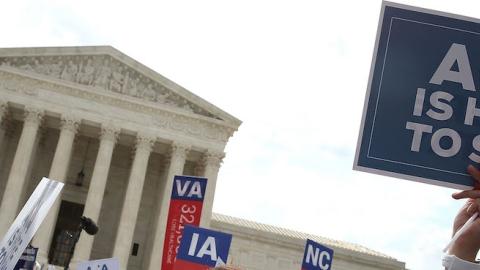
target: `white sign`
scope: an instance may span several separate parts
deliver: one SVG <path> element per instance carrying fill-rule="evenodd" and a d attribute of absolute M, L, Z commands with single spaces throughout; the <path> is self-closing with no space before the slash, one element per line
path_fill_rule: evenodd
<path fill-rule="evenodd" d="M 78 270 L 118 270 L 120 269 L 119 264 L 119 262 L 117 258 L 108 258 L 110 259 L 105 259 L 90 261 L 82 262 L 78 264 L 77 269 Z"/>
<path fill-rule="evenodd" d="M 23 252 L 33 237 L 35 233 L 45 218 L 64 185 L 64 184 L 47 178 L 43 178 L 34 191 L 0 243 L 0 270 L 12 270 L 21 256 Z"/>

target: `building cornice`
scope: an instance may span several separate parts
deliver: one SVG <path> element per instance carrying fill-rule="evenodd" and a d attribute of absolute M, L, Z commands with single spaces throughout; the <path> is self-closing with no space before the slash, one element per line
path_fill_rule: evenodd
<path fill-rule="evenodd" d="M 24 72 L 15 68 L 7 67 L 0 67 L 0 88 L 5 90 L 30 96 L 39 96 L 39 91 L 42 90 L 52 91 L 61 94 L 116 107 L 126 110 L 142 113 L 150 116 L 155 127 L 161 129 L 183 134 L 190 137 L 198 137 L 205 140 L 217 142 L 225 144 L 232 135 L 236 131 L 237 127 L 230 125 L 224 121 L 194 114 L 189 114 L 182 111 L 167 107 L 163 107 L 158 104 L 150 103 L 146 101 L 140 101 L 131 97 L 118 94 L 108 91 L 100 91 L 89 87 L 60 80 L 56 80 L 42 75 Z"/>
<path fill-rule="evenodd" d="M 62 72 L 66 69 L 66 73 L 65 79 L 69 79 L 68 68 L 68 61 L 74 61 L 77 71 L 84 73 L 85 68 L 88 64 L 88 59 L 96 58 L 97 60 L 110 58 L 109 59 L 116 62 L 113 67 L 111 62 L 108 68 L 113 82 L 113 71 L 123 66 L 123 76 L 127 73 L 136 74 L 132 78 L 137 77 L 144 82 L 146 87 L 150 82 L 157 93 L 167 97 L 168 105 L 174 105 L 182 109 L 211 118 L 215 118 L 223 120 L 236 129 L 241 125 L 241 121 L 172 81 L 118 50 L 110 46 L 82 46 L 78 47 L 45 47 L 23 48 L 0 48 L 0 63 L 4 65 L 8 65 L 27 70 L 29 69 L 36 72 L 40 70 L 44 73 L 50 73 L 51 69 L 42 67 L 40 59 L 42 59 L 50 65 L 53 64 L 51 59 L 55 59 L 62 62 Z M 78 76 L 72 81 L 85 84 L 89 80 L 82 80 Z M 105 65 L 96 63 L 95 74 L 102 71 L 100 68 Z M 151 96 L 142 94 L 142 98 L 151 98 Z M 155 101 L 162 103 L 162 100 L 155 98 Z M 62 77 L 63 73 L 59 73 L 58 77 Z M 111 84 L 107 88 L 112 91 Z M 123 91 L 123 93 L 129 95 L 128 91 Z M 15 63 L 11 63 L 10 60 L 15 60 Z"/>

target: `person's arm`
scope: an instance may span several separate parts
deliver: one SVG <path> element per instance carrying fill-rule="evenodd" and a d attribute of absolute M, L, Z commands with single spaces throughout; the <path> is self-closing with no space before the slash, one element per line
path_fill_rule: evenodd
<path fill-rule="evenodd" d="M 474 262 L 480 247 L 480 219 L 476 219 L 473 223 L 469 225 L 466 229 L 457 239 L 452 245 L 443 259 L 443 264 L 447 270 L 480 270 L 480 265 Z M 460 210 L 455 219 L 453 229 L 453 233 L 454 235 L 476 211 L 478 211 L 479 207 L 478 203 L 473 199 L 469 199 L 465 205 Z"/>
<path fill-rule="evenodd" d="M 480 265 L 475 262 L 477 254 L 480 249 L 480 219 L 476 219 L 473 223 L 468 226 L 452 245 L 447 254 L 445 255 L 443 263 L 447 270 L 480 270 Z M 453 198 L 458 199 L 468 198 L 468 199 L 464 206 L 461 208 L 454 221 L 453 228 L 453 235 L 463 226 L 468 219 L 480 209 L 479 201 L 475 200 L 480 198 L 480 190 L 476 189 L 458 192 L 452 195 Z M 472 166 L 468 166 L 468 172 L 477 183 L 477 188 L 480 183 L 480 171 Z"/>

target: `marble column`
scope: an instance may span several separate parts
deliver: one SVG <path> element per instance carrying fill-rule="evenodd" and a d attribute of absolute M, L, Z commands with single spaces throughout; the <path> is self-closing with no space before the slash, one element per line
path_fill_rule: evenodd
<path fill-rule="evenodd" d="M 166 226 L 170 202 L 171 194 L 173 186 L 173 179 L 175 175 L 182 175 L 183 173 L 184 167 L 189 149 L 189 147 L 185 145 L 174 143 L 171 148 L 169 155 L 169 162 L 162 194 L 160 200 L 158 200 L 156 217 L 154 222 L 152 240 L 152 247 L 147 269 L 152 270 L 159 270 L 161 266 L 163 251 Z"/>
<path fill-rule="evenodd" d="M 203 172 L 203 176 L 208 179 L 207 182 L 207 187 L 202 210 L 202 216 L 200 222 L 200 227 L 210 227 L 210 222 L 212 214 L 212 210 L 215 192 L 218 173 L 220 167 L 223 159 L 225 155 L 223 152 L 219 152 L 207 151 L 204 155 L 202 161 L 204 168 Z"/>
<path fill-rule="evenodd" d="M 100 144 L 92 176 L 90 183 L 83 215 L 91 219 L 98 224 L 101 208 L 111 163 L 113 151 L 120 131 L 120 129 L 111 125 L 102 125 L 100 140 Z M 93 244 L 94 237 L 85 233 L 82 233 L 75 250 L 74 256 L 72 260 L 74 264 L 80 261 L 85 261 L 89 259 Z"/>
<path fill-rule="evenodd" d="M 7 112 L 8 112 L 8 106 L 6 102 L 1 100 L 0 101 L 0 148 L 3 144 L 3 143 L 5 135 L 5 126 L 4 124 Z"/>
<path fill-rule="evenodd" d="M 5 153 L 6 149 L 7 149 L 7 145 L 4 141 L 6 136 L 8 123 L 8 105 L 6 101 L 0 100 L 0 153 Z M 0 166 L 2 166 L 3 162 L 6 157 L 5 154 L 1 154 L 3 155 L 0 155 Z M 2 193 L 0 191 L 0 199 Z"/>
<path fill-rule="evenodd" d="M 142 196 L 143 187 L 147 169 L 149 157 L 155 140 L 153 136 L 149 135 L 139 134 L 137 136 L 137 140 L 135 148 L 135 155 L 130 173 L 120 219 L 119 223 L 113 252 L 113 257 L 119 258 L 120 265 L 120 269 L 127 269 L 130 252 L 140 204 Z"/>
<path fill-rule="evenodd" d="M 67 115 L 63 115 L 61 119 L 61 126 L 60 133 L 52 163 L 49 174 L 49 178 L 61 182 L 65 182 L 70 162 L 75 137 L 80 121 L 74 117 Z M 33 246 L 38 247 L 38 251 L 37 260 L 42 264 L 46 263 L 48 259 L 48 253 L 52 239 L 61 203 L 61 196 L 58 197 L 36 233 L 33 240 Z"/>
<path fill-rule="evenodd" d="M 12 165 L 10 170 L 1 205 L 0 206 L 0 235 L 4 235 L 15 218 L 20 208 L 21 201 L 28 171 L 36 141 L 37 134 L 43 117 L 43 111 L 36 108 L 25 108 L 25 116 L 23 128 L 18 144 Z"/>

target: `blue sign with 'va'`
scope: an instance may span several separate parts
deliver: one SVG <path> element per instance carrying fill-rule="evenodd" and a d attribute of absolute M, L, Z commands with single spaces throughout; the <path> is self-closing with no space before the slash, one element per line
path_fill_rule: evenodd
<path fill-rule="evenodd" d="M 233 235 L 225 233 L 198 227 L 187 225 L 184 229 L 182 238 L 177 256 L 177 260 L 182 260 L 201 265 L 213 267 L 226 264 Z"/>
<path fill-rule="evenodd" d="M 302 270 L 330 270 L 332 265 L 333 257 L 333 250 L 327 247 L 313 241 L 309 239 L 307 239 L 302 265 Z"/>
<path fill-rule="evenodd" d="M 473 186 L 473 181 L 465 171 L 469 164 L 480 166 L 480 74 L 480 21 L 469 18 L 385 2 L 383 6 L 379 29 L 362 121 L 354 168 L 361 170 L 439 185 L 460 188 L 467 188 Z"/>
<path fill-rule="evenodd" d="M 172 199 L 181 200 L 185 200 L 204 201 L 204 195 L 206 190 L 207 180 L 206 178 L 190 176 L 183 176 L 175 175 L 174 180 L 172 194 Z"/>

